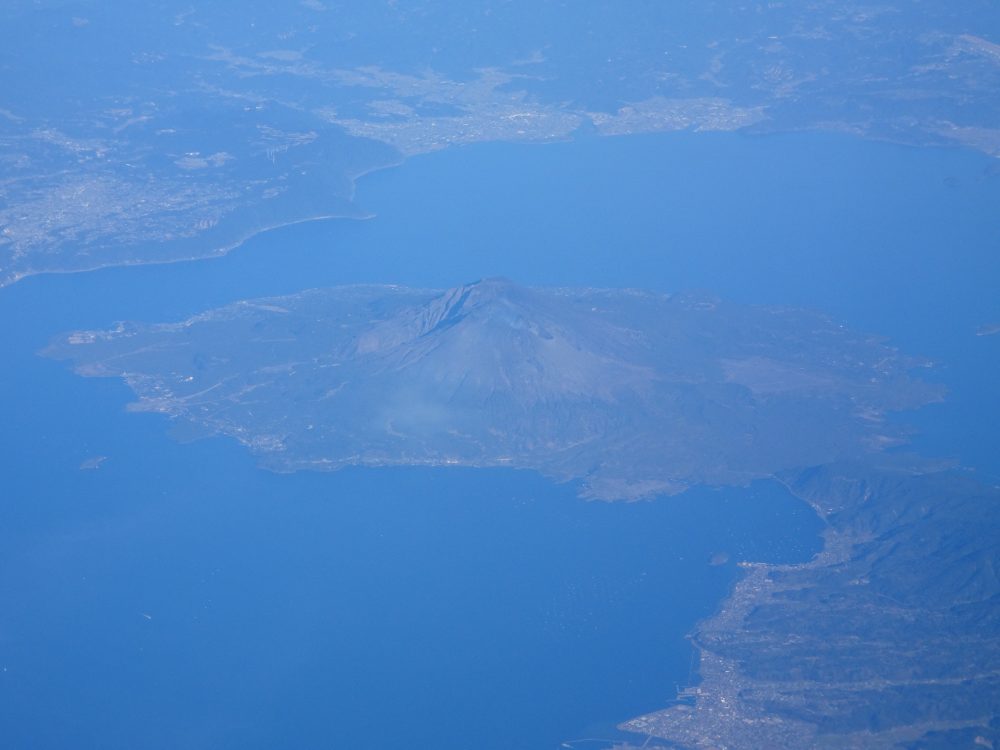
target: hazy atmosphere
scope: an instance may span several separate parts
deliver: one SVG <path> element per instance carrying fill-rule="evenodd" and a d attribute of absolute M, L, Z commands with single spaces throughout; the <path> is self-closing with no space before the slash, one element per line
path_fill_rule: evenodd
<path fill-rule="evenodd" d="M 212 3 L 9 0 L 0 10 L 0 606 L 0 736 L 9 748 L 416 748 L 518 750 L 1000 748 L 1000 116 L 1000 7 L 991 2 L 788 3 L 559 1 Z"/>

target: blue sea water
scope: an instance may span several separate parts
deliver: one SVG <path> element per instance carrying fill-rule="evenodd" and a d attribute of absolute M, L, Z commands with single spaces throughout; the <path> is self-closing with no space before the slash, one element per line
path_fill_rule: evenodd
<path fill-rule="evenodd" d="M 977 326 L 1000 321 L 999 180 L 986 157 L 961 151 L 918 150 L 827 135 L 745 137 L 728 134 L 673 134 L 534 146 L 484 145 L 422 157 L 362 180 L 357 199 L 376 219 L 299 225 L 261 235 L 225 259 L 29 279 L 0 293 L 3 487 L 0 504 L 0 721 L 5 745 L 32 748 L 333 747 L 551 748 L 566 740 L 610 732 L 615 722 L 664 704 L 691 676 L 686 631 L 715 608 L 735 576 L 734 560 L 806 560 L 817 548 L 819 523 L 809 510 L 769 483 L 732 491 L 699 490 L 675 499 L 628 505 L 590 504 L 529 472 L 405 469 L 277 476 L 257 469 L 242 449 L 223 439 L 174 444 L 161 417 L 124 412 L 130 394 L 120 382 L 80 378 L 35 354 L 56 332 L 107 325 L 118 319 L 169 320 L 236 299 L 329 284 L 374 281 L 443 287 L 499 273 L 529 284 L 638 286 L 668 291 L 699 288 L 744 301 L 802 305 L 827 310 L 850 325 L 885 334 L 907 351 L 939 359 L 936 376 L 952 388 L 948 401 L 907 419 L 921 429 L 914 446 L 1000 475 L 995 450 L 1000 401 L 993 385 L 1000 361 L 1000 336 L 975 337 Z M 94 455 L 109 457 L 96 471 L 77 468 Z M 708 564 L 717 551 L 729 554 L 725 566 Z"/>
<path fill-rule="evenodd" d="M 691 674 L 685 634 L 695 619 L 710 614 L 732 580 L 733 567 L 708 565 L 717 551 L 738 559 L 803 559 L 816 550 L 818 521 L 776 486 L 765 484 L 743 492 L 700 491 L 671 502 L 613 505 L 578 501 L 571 486 L 556 486 L 526 471 L 358 470 L 334 474 L 279 475 L 257 470 L 244 450 L 226 440 L 173 444 L 156 417 L 124 413 L 125 389 L 116 382 L 85 380 L 30 360 L 20 362 L 19 405 L 9 411 L 3 448 L 8 465 L 1 542 L 0 721 L 9 747 L 90 748 L 413 746 L 508 748 L 552 747 L 574 737 L 609 733 L 615 721 L 662 705 Z M 109 457 L 99 470 L 79 470 L 78 463 L 97 453 Z"/>

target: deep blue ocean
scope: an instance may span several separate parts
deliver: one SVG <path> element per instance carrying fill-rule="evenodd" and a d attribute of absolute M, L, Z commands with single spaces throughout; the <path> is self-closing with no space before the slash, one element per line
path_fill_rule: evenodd
<path fill-rule="evenodd" d="M 614 723 L 664 705 L 693 676 L 685 632 L 715 609 L 735 578 L 737 560 L 797 561 L 818 550 L 820 523 L 805 507 L 768 482 L 743 490 L 696 490 L 680 497 L 636 504 L 591 504 L 527 471 L 354 470 L 333 474 L 278 475 L 258 470 L 244 450 L 226 440 L 172 443 L 162 417 L 126 413 L 130 392 L 118 381 L 86 379 L 34 354 L 60 331 L 110 325 L 117 320 L 169 321 L 235 299 L 362 281 L 445 287 L 500 273 L 526 284 L 644 287 L 664 291 L 700 289 L 738 300 L 814 307 L 940 363 L 928 376 L 949 385 L 948 401 L 902 419 L 918 430 L 913 446 L 926 455 L 952 457 L 986 477 L 998 476 L 1000 336 L 975 336 L 978 326 L 1000 322 L 1000 176 L 993 160 L 965 151 L 920 150 L 829 135 L 748 136 L 686 133 L 529 146 L 487 145 L 432 154 L 362 179 L 356 200 L 376 218 L 297 225 L 260 235 L 224 259 L 29 279 L 0 292 L 0 445 L 5 473 L 0 496 L 0 726 L 3 746 L 42 748 L 329 748 L 333 747 L 550 748 L 579 738 L 612 736 Z M 78 468 L 95 455 L 108 457 L 96 471 Z"/>

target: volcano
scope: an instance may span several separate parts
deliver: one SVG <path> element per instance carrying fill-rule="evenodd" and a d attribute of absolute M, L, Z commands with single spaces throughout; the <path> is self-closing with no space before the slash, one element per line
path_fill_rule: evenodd
<path fill-rule="evenodd" d="M 131 408 L 163 413 L 188 430 L 233 436 L 254 451 L 264 465 L 277 470 L 335 469 L 348 465 L 426 465 L 505 466 L 534 469 L 559 480 L 581 480 L 581 493 L 610 500 L 678 491 L 694 483 L 741 484 L 791 468 L 856 458 L 899 443 L 905 435 L 885 422 L 886 412 L 911 408 L 940 397 L 936 389 L 907 373 L 922 362 L 902 355 L 876 338 L 852 332 L 823 315 L 795 309 L 739 305 L 698 294 L 666 295 L 635 290 L 528 288 L 499 277 L 440 291 L 390 286 L 357 286 L 312 290 L 291 296 L 241 302 L 177 323 L 72 333 L 51 345 L 49 355 L 72 358 L 81 374 L 123 377 L 140 398 Z"/>

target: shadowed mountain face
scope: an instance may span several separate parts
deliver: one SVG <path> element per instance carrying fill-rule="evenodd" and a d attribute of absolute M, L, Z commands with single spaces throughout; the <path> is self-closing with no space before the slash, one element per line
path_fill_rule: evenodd
<path fill-rule="evenodd" d="M 139 397 L 135 409 L 161 412 L 206 434 L 227 434 L 249 446 L 266 466 L 281 470 L 334 469 L 347 465 L 503 465 L 535 469 L 560 480 L 584 479 L 584 494 L 611 500 L 678 491 L 693 483 L 739 484 L 786 469 L 867 455 L 903 438 L 884 423 L 885 412 L 918 406 L 939 397 L 936 389 L 906 374 L 917 363 L 871 337 L 850 332 L 823 316 L 799 310 L 732 305 L 707 297 L 658 295 L 632 290 L 528 289 L 502 279 L 489 279 L 443 292 L 390 287 L 344 287 L 234 304 L 176 324 L 119 327 L 111 331 L 74 333 L 51 345 L 48 355 L 72 359 L 82 375 L 123 376 Z"/>

